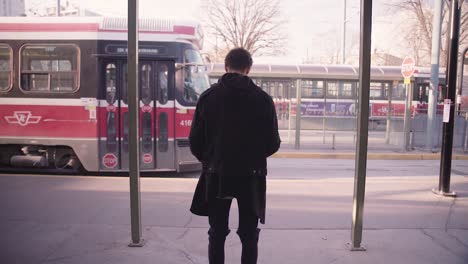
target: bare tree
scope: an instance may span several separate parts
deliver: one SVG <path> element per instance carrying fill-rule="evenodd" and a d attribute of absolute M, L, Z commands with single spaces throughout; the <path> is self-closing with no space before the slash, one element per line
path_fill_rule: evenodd
<path fill-rule="evenodd" d="M 432 43 L 433 15 L 433 9 L 427 0 L 402 0 L 394 5 L 397 9 L 406 10 L 413 18 L 406 27 L 401 27 L 407 29 L 405 33 L 408 47 L 410 48 L 415 58 L 417 64 L 421 65 L 430 63 Z M 450 4 L 448 0 L 444 0 L 443 13 L 442 12 L 441 49 L 440 55 L 441 57 L 440 64 L 445 66 L 447 55 L 447 40 L 449 17 L 449 12 Z M 466 46 L 468 43 L 468 4 L 464 2 L 462 10 L 460 25 L 460 47 Z"/>
<path fill-rule="evenodd" d="M 279 2 L 279 0 L 204 0 L 205 20 L 205 27 L 210 35 L 214 38 L 221 43 L 216 43 L 216 47 L 220 53 L 235 47 L 242 47 L 248 50 L 253 54 L 257 55 L 276 54 L 285 46 L 286 37 L 282 32 L 282 26 L 285 21 L 281 16 Z M 222 44 L 220 49 L 218 44 Z"/>

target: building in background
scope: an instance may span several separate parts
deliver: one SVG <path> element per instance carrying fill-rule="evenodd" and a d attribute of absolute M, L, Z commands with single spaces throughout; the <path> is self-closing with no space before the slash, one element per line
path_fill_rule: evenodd
<path fill-rule="evenodd" d="M 25 14 L 25 1 L 23 0 L 0 0 L 0 16 L 24 16 Z"/>
<path fill-rule="evenodd" d="M 26 16 L 61 16 L 102 16 L 102 14 L 98 12 L 91 10 L 87 8 L 82 8 L 78 1 L 71 1 L 67 0 L 57 1 L 56 0 L 52 1 L 48 0 L 44 1 L 31 1 L 26 8 Z M 57 9 L 60 4 L 60 12 L 57 12 Z"/>

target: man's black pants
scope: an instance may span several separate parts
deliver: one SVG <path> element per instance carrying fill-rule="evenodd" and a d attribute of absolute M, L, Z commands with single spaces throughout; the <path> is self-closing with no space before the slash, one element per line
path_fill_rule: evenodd
<path fill-rule="evenodd" d="M 239 212 L 239 225 L 237 233 L 239 236 L 242 243 L 242 249 L 241 264 L 253 264 L 257 263 L 259 230 L 258 228 L 258 217 L 253 206 L 252 199 L 245 195 L 239 195 L 236 199 L 238 204 Z M 226 236 L 229 234 L 229 215 L 232 199 L 215 199 L 213 206 L 210 205 L 209 216 L 209 220 L 210 228 L 208 232 L 209 236 L 209 264 L 224 264 L 224 244 Z"/>

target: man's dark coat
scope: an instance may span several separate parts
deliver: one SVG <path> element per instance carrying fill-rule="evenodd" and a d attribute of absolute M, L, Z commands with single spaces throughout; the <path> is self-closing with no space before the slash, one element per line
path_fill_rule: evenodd
<path fill-rule="evenodd" d="M 201 95 L 197 106 L 190 133 L 190 147 L 193 154 L 203 165 L 203 170 L 196 188 L 191 207 L 191 212 L 198 215 L 207 216 L 210 202 L 217 198 L 229 198 L 244 195 L 251 198 L 261 223 L 265 223 L 265 213 L 266 181 L 267 167 L 266 158 L 274 153 L 279 149 L 280 143 L 276 114 L 274 104 L 270 96 L 253 83 L 249 77 L 235 73 L 226 73 L 219 81 Z"/>

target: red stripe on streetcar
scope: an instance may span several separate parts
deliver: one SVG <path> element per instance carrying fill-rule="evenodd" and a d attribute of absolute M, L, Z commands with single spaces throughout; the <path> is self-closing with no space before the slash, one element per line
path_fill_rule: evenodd
<path fill-rule="evenodd" d="M 173 28 L 174 33 L 179 34 L 195 35 L 195 29 L 194 27 L 186 26 L 179 26 L 175 25 Z"/>
<path fill-rule="evenodd" d="M 11 105 L 0 105 L 0 136 L 17 137 L 53 137 L 76 138 L 97 138 L 97 120 L 90 119 L 90 112 L 83 106 L 55 106 Z"/>

